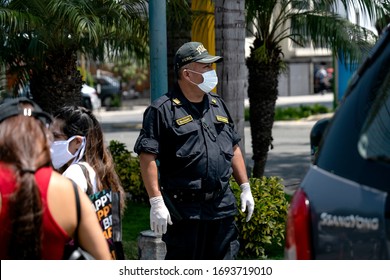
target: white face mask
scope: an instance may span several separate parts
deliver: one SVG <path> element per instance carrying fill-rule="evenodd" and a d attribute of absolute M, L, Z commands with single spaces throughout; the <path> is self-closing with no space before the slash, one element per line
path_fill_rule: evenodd
<path fill-rule="evenodd" d="M 203 82 L 197 85 L 203 92 L 207 93 L 214 89 L 217 86 L 218 82 L 218 78 L 215 70 L 211 70 L 204 73 L 200 73 L 189 69 L 186 70 L 203 76 Z M 197 83 L 195 83 L 191 81 L 191 83 L 195 84 Z"/>
<path fill-rule="evenodd" d="M 85 137 L 83 137 L 83 141 L 79 149 L 73 155 L 69 150 L 69 143 L 77 136 L 73 136 L 67 140 L 61 141 L 56 141 L 51 144 L 51 155 L 53 167 L 56 169 L 58 169 L 62 167 L 72 159 L 74 158 L 76 159 L 72 162 L 77 162 L 83 157 L 84 153 L 85 141 Z"/>

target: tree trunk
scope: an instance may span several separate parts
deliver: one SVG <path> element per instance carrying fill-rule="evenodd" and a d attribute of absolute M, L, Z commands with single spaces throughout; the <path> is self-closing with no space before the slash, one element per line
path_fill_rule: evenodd
<path fill-rule="evenodd" d="M 82 105 L 82 97 L 81 90 L 83 82 L 80 72 L 77 69 L 77 56 L 75 51 L 66 51 L 59 49 L 58 50 L 47 54 L 45 64 L 51 66 L 39 71 L 33 71 L 30 82 L 30 86 L 32 97 L 43 110 L 51 114 L 55 112 L 58 109 L 66 105 Z"/>
<path fill-rule="evenodd" d="M 242 138 L 240 146 L 244 156 L 245 154 L 245 146 L 244 129 L 245 125 L 244 114 L 244 101 L 247 94 L 246 81 L 247 73 L 247 69 L 245 65 L 245 1 L 235 1 L 215 0 L 215 27 L 216 49 L 216 54 L 224 57 L 223 61 L 218 64 L 217 68 L 219 80 L 217 91 L 225 101 L 229 109 L 237 130 Z"/>
<path fill-rule="evenodd" d="M 267 61 L 256 59 L 255 51 L 264 43 L 256 39 L 251 50 L 251 56 L 247 59 L 247 63 L 249 74 L 248 85 L 248 93 L 250 105 L 250 123 L 252 140 L 253 156 L 254 164 L 253 171 L 253 177 L 257 178 L 261 178 L 264 174 L 265 167 L 267 160 L 268 151 L 273 148 L 272 143 L 272 129 L 274 121 L 276 99 L 278 94 L 278 77 L 280 73 L 281 58 L 280 57 L 281 51 L 278 47 L 274 48 L 270 48 Z"/>
<path fill-rule="evenodd" d="M 168 62 L 167 60 L 168 68 L 168 88 L 171 89 L 174 84 L 175 80 L 174 63 L 174 57 L 176 53 L 176 52 L 183 44 L 188 42 L 191 41 L 191 34 L 190 30 L 181 30 L 183 29 L 175 30 L 169 30 L 168 28 L 167 33 L 167 56 Z M 161 93 L 164 94 L 166 93 Z"/>
<path fill-rule="evenodd" d="M 174 65 L 174 57 L 178 49 L 185 43 L 191 41 L 191 20 L 188 20 L 188 22 L 181 23 L 177 23 L 173 17 L 169 17 L 167 20 L 167 53 L 168 75 L 168 89 L 171 89 L 174 84 L 175 80 Z M 188 18 L 191 19 L 191 11 L 188 11 Z M 191 6 L 191 0 L 187 0 L 189 8 Z M 167 15 L 171 14 L 175 11 L 167 11 Z M 171 9 L 169 3 L 167 3 L 167 9 Z"/>

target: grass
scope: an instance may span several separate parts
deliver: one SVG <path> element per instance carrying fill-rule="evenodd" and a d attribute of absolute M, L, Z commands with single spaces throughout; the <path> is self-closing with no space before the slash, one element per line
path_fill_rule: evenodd
<path fill-rule="evenodd" d="M 141 232 L 150 228 L 149 220 L 149 216 L 150 206 L 146 204 L 137 203 L 129 201 L 122 221 L 123 246 L 124 248 L 125 258 L 128 260 L 138 260 L 138 237 Z"/>

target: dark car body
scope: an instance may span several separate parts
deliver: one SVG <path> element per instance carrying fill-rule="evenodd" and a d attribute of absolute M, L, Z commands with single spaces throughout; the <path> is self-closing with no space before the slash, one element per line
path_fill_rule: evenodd
<path fill-rule="evenodd" d="M 94 76 L 95 87 L 96 86 L 101 102 L 102 106 L 110 107 L 115 99 L 117 99 L 121 100 L 122 98 L 122 90 L 120 85 L 120 81 L 112 77 L 103 75 L 98 76 L 100 77 Z M 100 88 L 100 93 L 99 90 L 99 86 Z"/>
<path fill-rule="evenodd" d="M 314 161 L 294 195 L 290 205 L 286 229 L 285 258 L 290 259 L 390 259 L 390 201 L 388 196 L 390 189 L 390 36 L 388 28 L 370 53 L 365 61 L 354 74 L 346 91 L 345 96 L 327 125 L 316 154 Z"/>

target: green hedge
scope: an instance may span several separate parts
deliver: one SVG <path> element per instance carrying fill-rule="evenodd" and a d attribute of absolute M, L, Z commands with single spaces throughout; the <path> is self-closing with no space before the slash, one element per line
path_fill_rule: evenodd
<path fill-rule="evenodd" d="M 240 214 L 236 217 L 236 221 L 240 234 L 240 241 L 241 245 L 239 255 L 240 259 L 265 259 L 275 255 L 275 250 L 279 252 L 279 256 L 283 252 L 285 229 L 285 225 L 289 204 L 288 197 L 284 192 L 284 186 L 280 177 L 264 177 L 260 179 L 256 178 L 250 178 L 251 191 L 255 202 L 255 208 L 250 222 L 245 222 L 247 211 L 243 213 L 239 210 Z M 239 203 L 241 191 L 237 183 L 232 178 L 231 185 L 234 193 Z"/>
<path fill-rule="evenodd" d="M 149 200 L 147 193 L 142 180 L 139 162 L 139 157 L 126 149 L 125 143 L 121 143 L 115 140 L 111 140 L 109 144 L 108 148 L 112 155 L 115 165 L 115 169 L 122 183 L 125 192 L 129 194 L 129 200 L 136 202 L 148 202 Z"/>
<path fill-rule="evenodd" d="M 298 107 L 280 107 L 276 108 L 275 113 L 275 120 L 295 120 L 303 118 L 306 118 L 312 115 L 315 115 L 322 114 L 330 112 L 330 109 L 322 105 L 316 104 L 315 104 L 311 106 L 305 105 L 301 105 Z"/>
<path fill-rule="evenodd" d="M 296 120 L 309 117 L 309 116 L 314 115 L 328 113 L 333 111 L 325 106 L 319 104 L 315 104 L 313 105 L 302 105 L 295 107 L 277 107 L 275 110 L 275 114 L 274 119 L 275 121 L 286 120 Z M 245 121 L 249 121 L 249 108 L 246 108 L 244 113 Z"/>

